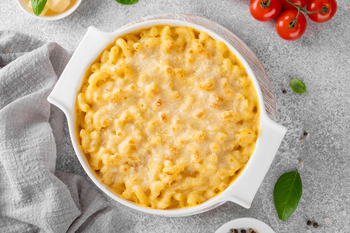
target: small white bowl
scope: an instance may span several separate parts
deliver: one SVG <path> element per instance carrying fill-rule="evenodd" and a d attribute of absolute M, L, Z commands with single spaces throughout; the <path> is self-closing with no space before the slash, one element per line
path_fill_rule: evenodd
<path fill-rule="evenodd" d="M 230 43 L 220 36 L 207 28 L 191 23 L 178 20 L 154 20 L 141 23 L 123 28 L 111 33 L 102 32 L 93 27 L 90 27 L 62 74 L 53 90 L 47 100 L 62 110 L 67 117 L 72 143 L 78 158 L 84 169 L 94 183 L 105 193 L 115 200 L 131 208 L 147 213 L 161 216 L 172 217 L 181 217 L 196 214 L 210 210 L 228 201 L 234 202 L 246 208 L 249 208 L 257 191 L 265 176 L 273 160 L 287 129 L 271 120 L 267 115 L 261 90 L 257 80 L 251 68 L 248 63 L 243 57 Z M 106 47 L 113 42 L 116 38 L 134 31 L 141 28 L 148 28 L 154 25 L 187 26 L 206 32 L 214 39 L 223 41 L 227 46 L 237 57 L 241 61 L 252 81 L 258 96 L 260 109 L 260 121 L 262 132 L 257 141 L 255 150 L 244 169 L 237 179 L 225 190 L 220 194 L 195 207 L 168 210 L 152 209 L 140 206 L 134 203 L 124 199 L 115 193 L 101 182 L 94 174 L 85 155 L 78 144 L 78 140 L 76 132 L 76 121 L 75 106 L 77 93 L 79 92 L 85 72 Z"/>
<path fill-rule="evenodd" d="M 63 12 L 53 16 L 36 16 L 32 10 L 28 7 L 28 0 L 15 0 L 23 11 L 27 14 L 37 19 L 50 21 L 59 20 L 64 18 L 68 16 L 74 12 L 79 6 L 81 4 L 82 0 L 77 0 L 74 6 L 73 6 L 69 9 Z"/>
<path fill-rule="evenodd" d="M 236 229 L 240 231 L 239 229 L 248 229 L 250 228 L 258 230 L 258 233 L 274 233 L 274 232 L 270 226 L 269 226 L 265 223 L 259 220 L 251 218 L 239 218 L 241 219 L 236 219 L 229 222 L 228 222 L 219 228 L 215 233 L 229 233 L 230 231 L 230 229 Z"/>

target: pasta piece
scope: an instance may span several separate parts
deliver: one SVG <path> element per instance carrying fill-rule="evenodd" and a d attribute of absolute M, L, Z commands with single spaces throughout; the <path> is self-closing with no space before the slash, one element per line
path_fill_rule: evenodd
<path fill-rule="evenodd" d="M 197 191 L 194 191 L 190 193 L 188 197 L 187 202 L 189 205 L 190 206 L 195 206 L 199 204 L 200 204 L 205 201 L 204 197 Z"/>
<path fill-rule="evenodd" d="M 195 111 L 193 115 L 194 119 L 198 120 L 202 118 L 204 114 L 205 110 L 203 109 L 199 109 L 201 110 L 197 110 L 196 113 Z"/>
<path fill-rule="evenodd" d="M 163 112 L 160 112 L 159 115 L 160 121 L 164 123 L 167 123 L 168 121 L 168 114 Z"/>
<path fill-rule="evenodd" d="M 90 69 L 91 73 L 93 73 L 97 72 L 101 70 L 101 63 L 97 63 L 97 62 L 93 64 L 92 65 Z"/>
<path fill-rule="evenodd" d="M 161 32 L 161 42 L 162 40 L 161 46 L 161 50 L 165 53 L 170 53 L 173 45 L 174 40 L 171 36 L 172 34 L 171 30 L 169 26 L 166 26 Z"/>
<path fill-rule="evenodd" d="M 189 124 L 187 124 L 188 133 L 188 137 L 190 137 L 187 139 L 197 142 L 206 140 L 206 134 L 203 132 L 202 131 L 193 129 L 193 127 Z"/>
<path fill-rule="evenodd" d="M 160 38 L 150 38 L 145 41 L 145 46 L 148 47 L 153 48 L 160 44 L 161 44 L 161 42 Z"/>
<path fill-rule="evenodd" d="M 77 105 L 80 110 L 84 112 L 88 112 L 90 111 L 90 107 L 86 102 L 84 93 L 80 93 L 78 94 L 77 103 L 79 105 Z"/>
<path fill-rule="evenodd" d="M 246 147 L 251 143 L 255 141 L 256 135 L 252 130 L 248 128 L 243 128 L 245 129 L 240 130 L 238 134 L 238 142 L 242 147 Z"/>
<path fill-rule="evenodd" d="M 221 150 L 220 145 L 218 143 L 214 142 L 213 141 L 210 145 L 210 148 L 212 153 L 216 153 L 216 154 L 220 152 Z"/>
<path fill-rule="evenodd" d="M 206 80 L 204 83 L 203 82 L 200 86 L 201 89 L 207 91 L 212 91 L 215 87 L 215 83 L 214 79 L 210 79 Z"/>
<path fill-rule="evenodd" d="M 173 85 L 174 85 L 172 81 L 170 81 L 166 86 L 165 84 L 165 89 L 166 93 L 169 97 L 171 99 L 179 99 L 181 96 L 179 92 L 174 90 L 173 89 Z"/>
<path fill-rule="evenodd" d="M 92 153 L 96 151 L 97 151 L 98 147 L 100 144 L 100 136 L 98 132 L 94 131 L 90 133 L 89 134 L 86 130 L 82 129 L 80 132 L 81 142 L 81 144 L 84 149 L 86 153 Z"/>
<path fill-rule="evenodd" d="M 186 71 L 184 69 L 180 68 L 175 68 L 177 69 L 174 69 L 175 74 L 178 78 L 183 80 L 184 78 L 185 80 L 186 75 Z"/>
<path fill-rule="evenodd" d="M 123 141 L 123 142 L 119 144 L 118 148 L 119 152 L 121 155 L 126 154 L 130 154 L 132 152 L 136 152 L 137 149 L 135 145 L 135 141 L 129 138 L 128 138 Z"/>
<path fill-rule="evenodd" d="M 157 84 L 156 85 L 153 81 L 151 84 L 146 87 L 146 93 L 148 97 L 149 98 L 153 98 L 157 93 L 158 95 L 159 90 Z"/>
<path fill-rule="evenodd" d="M 163 173 L 165 173 L 167 175 L 174 175 L 180 173 L 184 170 L 184 165 L 182 164 L 176 164 L 178 165 L 173 165 L 167 166 L 164 168 L 163 169 Z"/>
<path fill-rule="evenodd" d="M 174 133 L 179 131 L 182 125 L 181 121 L 180 116 L 178 116 L 174 117 L 174 118 L 170 127 L 170 128 L 172 131 Z"/>
<path fill-rule="evenodd" d="M 234 93 L 233 90 L 230 85 L 227 78 L 223 78 L 220 80 L 225 94 L 227 98 L 231 99 L 232 98 L 234 97 Z"/>
<path fill-rule="evenodd" d="M 113 46 L 110 51 L 109 53 L 108 60 L 106 63 L 112 64 L 116 64 L 117 62 L 120 50 L 117 46 Z"/>
<path fill-rule="evenodd" d="M 108 101 L 113 101 L 122 100 L 122 98 L 123 90 L 121 88 L 117 88 L 115 91 L 111 92 L 110 92 L 103 94 L 103 98 Z"/>
<path fill-rule="evenodd" d="M 202 30 L 199 34 L 199 42 L 203 42 L 209 38 L 209 36 L 206 32 L 202 32 Z"/>
<path fill-rule="evenodd" d="M 148 198 L 141 187 L 142 186 L 137 185 L 132 188 L 135 194 L 139 201 L 139 204 L 145 206 L 148 204 Z"/>
<path fill-rule="evenodd" d="M 181 105 L 181 110 L 184 111 L 189 111 L 191 108 L 195 100 L 195 97 L 193 95 L 189 94 L 187 95 L 185 95 L 184 98 L 184 102 L 182 106 Z"/>
<path fill-rule="evenodd" d="M 124 39 L 120 38 L 118 40 L 117 38 L 116 44 L 120 46 L 125 57 L 129 57 L 133 55 L 132 54 L 130 47 L 126 42 Z"/>
<path fill-rule="evenodd" d="M 221 119 L 225 121 L 238 121 L 239 119 L 237 112 L 236 112 L 232 110 L 228 111 L 223 111 L 221 115 Z"/>
<path fill-rule="evenodd" d="M 223 103 L 224 102 L 224 98 L 223 98 L 220 96 L 214 93 L 215 94 L 211 94 L 210 99 L 211 99 L 210 103 L 210 107 L 212 108 L 216 108 L 216 109 L 220 108 L 220 107 Z"/>
<path fill-rule="evenodd" d="M 96 129 L 99 130 L 103 127 L 107 127 L 110 122 L 110 120 L 107 116 L 106 118 L 107 110 L 104 108 L 102 108 L 99 110 L 94 114 L 93 115 L 93 124 Z"/>

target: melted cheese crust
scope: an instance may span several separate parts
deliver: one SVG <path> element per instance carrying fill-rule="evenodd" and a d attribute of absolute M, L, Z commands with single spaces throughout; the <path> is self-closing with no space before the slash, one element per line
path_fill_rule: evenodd
<path fill-rule="evenodd" d="M 138 30 L 118 38 L 98 58 L 87 72 L 81 89 L 78 94 L 76 108 L 78 137 L 82 149 L 88 158 L 91 167 L 102 182 L 122 197 L 145 207 L 161 209 L 183 208 L 197 205 L 217 195 L 226 189 L 244 167 L 254 151 L 256 141 L 260 133 L 259 117 L 260 113 L 258 100 L 254 87 L 243 66 L 223 42 L 212 39 L 207 33 L 183 26 L 175 27 L 160 25 L 145 29 Z"/>

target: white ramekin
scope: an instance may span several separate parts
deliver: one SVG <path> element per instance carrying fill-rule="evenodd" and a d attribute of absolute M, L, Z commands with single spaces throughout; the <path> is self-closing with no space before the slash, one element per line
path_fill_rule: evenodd
<path fill-rule="evenodd" d="M 197 214 L 214 208 L 228 201 L 234 202 L 246 208 L 250 208 L 253 199 L 268 170 L 286 132 L 286 128 L 272 121 L 267 115 L 264 104 L 261 90 L 254 74 L 247 62 L 237 50 L 224 39 L 215 33 L 201 26 L 183 21 L 166 19 L 168 20 L 154 20 L 123 28 L 111 33 L 107 33 L 100 31 L 93 27 L 89 27 L 88 31 L 79 45 L 50 95 L 47 100 L 61 109 L 65 114 L 67 118 L 70 131 L 71 140 L 78 158 L 84 169 L 94 183 L 105 193 L 113 199 L 129 207 L 146 213 L 163 216 L 172 217 L 179 217 Z M 116 194 L 106 186 L 94 175 L 84 154 L 77 142 L 76 127 L 76 119 L 75 110 L 76 96 L 80 89 L 85 72 L 106 47 L 118 37 L 141 28 L 148 28 L 154 25 L 186 26 L 192 27 L 200 31 L 205 31 L 213 38 L 224 42 L 243 64 L 254 85 L 259 99 L 260 111 L 260 120 L 262 132 L 257 141 L 255 151 L 248 162 L 245 168 L 240 175 L 227 189 L 217 196 L 195 207 L 169 210 L 163 210 L 146 208 L 124 199 Z"/>
<path fill-rule="evenodd" d="M 33 13 L 33 11 L 28 8 L 28 1 L 20 0 L 15 0 L 23 11 L 29 15 L 37 19 L 51 21 L 62 19 L 68 16 L 74 12 L 79 6 L 81 4 L 82 0 L 77 0 L 77 1 L 74 6 L 73 6 L 69 9 L 63 12 L 53 16 L 38 16 Z"/>

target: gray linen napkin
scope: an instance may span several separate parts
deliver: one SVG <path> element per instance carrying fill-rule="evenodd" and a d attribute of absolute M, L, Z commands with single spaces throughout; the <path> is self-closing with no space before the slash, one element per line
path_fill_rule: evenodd
<path fill-rule="evenodd" d="M 113 232 L 112 225 L 113 210 L 104 199 L 84 178 L 77 175 L 55 171 L 56 156 L 60 154 L 63 136 L 63 113 L 57 108 L 47 102 L 47 98 L 68 61 L 69 56 L 64 49 L 54 43 L 47 44 L 22 34 L 9 31 L 0 31 L 0 232 Z"/>

